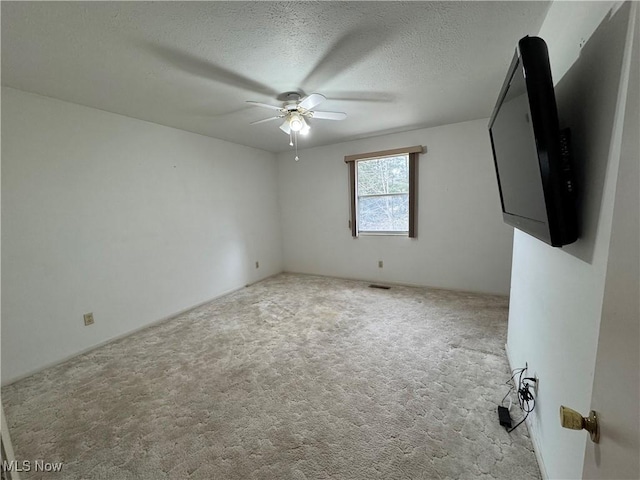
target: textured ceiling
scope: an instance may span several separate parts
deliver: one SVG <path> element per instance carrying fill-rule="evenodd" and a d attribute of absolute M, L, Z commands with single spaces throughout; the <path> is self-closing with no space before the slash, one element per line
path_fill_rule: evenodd
<path fill-rule="evenodd" d="M 311 134 L 300 141 L 302 148 L 375 135 L 489 117 L 518 38 L 537 33 L 550 3 L 544 2 L 10 2 L 2 1 L 2 84 L 7 86 L 275 152 L 289 149 L 287 137 L 278 129 L 279 121 L 250 126 L 250 122 L 272 116 L 275 112 L 246 104 L 247 99 L 280 106 L 277 97 L 285 91 L 318 92 L 329 98 L 317 109 L 347 112 L 348 118 L 342 121 L 314 120 Z"/>

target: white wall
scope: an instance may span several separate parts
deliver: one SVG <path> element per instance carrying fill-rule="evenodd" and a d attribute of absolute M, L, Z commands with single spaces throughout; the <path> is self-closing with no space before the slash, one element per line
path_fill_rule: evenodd
<path fill-rule="evenodd" d="M 540 379 L 536 408 L 529 425 L 543 468 L 550 479 L 581 478 L 587 434 L 560 428 L 558 409 L 561 403 L 584 413 L 589 411 L 611 233 L 612 215 L 619 161 L 625 93 L 619 88 L 628 71 L 624 60 L 627 43 L 628 5 L 608 15 L 613 3 L 558 2 L 553 4 L 539 34 L 548 43 L 555 82 L 561 125 L 571 127 L 579 172 L 581 238 L 574 244 L 561 249 L 553 248 L 519 231 L 515 232 L 514 243 L 508 341 L 509 356 L 514 368 L 526 364 Z"/>
<path fill-rule="evenodd" d="M 479 120 L 337 144 L 300 151 L 300 162 L 294 161 L 292 152 L 278 154 L 280 199 L 283 225 L 284 265 L 287 271 L 438 287 L 461 290 L 507 294 L 509 289 L 513 229 L 503 223 L 498 190 L 486 120 Z M 418 217 L 418 238 L 365 236 L 353 239 L 348 225 L 349 213 L 348 169 L 344 161 L 344 155 L 376 151 L 422 144 L 428 152 L 419 158 Z M 378 260 L 384 260 L 384 268 L 378 268 Z"/>
<path fill-rule="evenodd" d="M 280 224 L 277 200 L 277 168 L 274 154 L 138 120 L 3 87 L 2 96 L 2 379 L 4 383 L 105 341 L 282 270 Z M 83 312 L 94 312 L 95 324 L 86 328 L 83 323 Z"/>

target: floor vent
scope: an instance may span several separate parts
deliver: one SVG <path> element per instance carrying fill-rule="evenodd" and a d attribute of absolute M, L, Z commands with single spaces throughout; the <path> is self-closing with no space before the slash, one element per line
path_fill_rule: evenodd
<path fill-rule="evenodd" d="M 374 284 L 370 284 L 369 287 L 370 288 L 382 289 L 387 290 L 391 288 L 388 286 Z"/>

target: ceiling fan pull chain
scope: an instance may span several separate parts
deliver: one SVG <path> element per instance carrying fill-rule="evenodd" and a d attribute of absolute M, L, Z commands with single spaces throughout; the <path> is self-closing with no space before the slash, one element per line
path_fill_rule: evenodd
<path fill-rule="evenodd" d="M 290 140 L 289 145 L 292 146 L 294 145 L 293 142 L 292 138 L 292 134 L 290 130 L 289 134 Z"/>
<path fill-rule="evenodd" d="M 298 153 L 297 148 L 297 132 L 294 132 L 295 148 L 295 153 L 296 153 L 295 157 L 295 161 L 299 161 Z"/>

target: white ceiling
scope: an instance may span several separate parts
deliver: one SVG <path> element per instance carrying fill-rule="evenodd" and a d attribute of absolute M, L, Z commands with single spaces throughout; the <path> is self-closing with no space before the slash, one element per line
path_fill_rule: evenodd
<path fill-rule="evenodd" d="M 359 138 L 486 117 L 490 115 L 518 39 L 538 32 L 550 3 L 544 2 L 10 2 L 2 1 L 2 84 L 8 86 L 274 152 L 289 150 L 288 139 L 278 128 L 280 121 L 248 126 L 253 121 L 272 116 L 275 112 L 246 104 L 248 99 L 280 106 L 277 96 L 286 91 L 318 92 L 329 98 L 317 109 L 347 112 L 346 121 L 315 120 L 310 135 L 299 142 L 302 148 Z"/>

